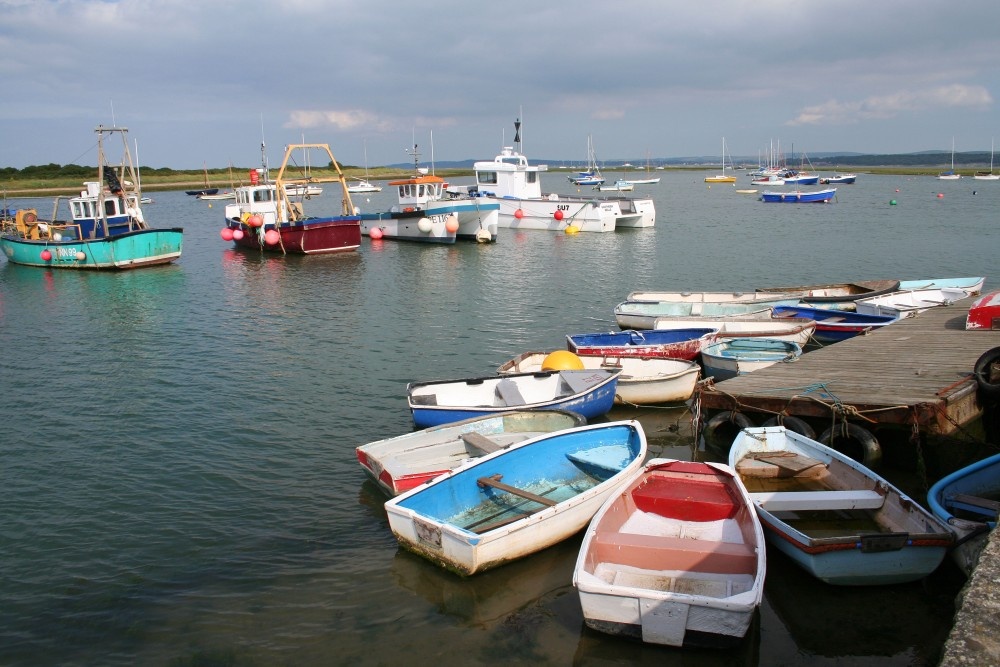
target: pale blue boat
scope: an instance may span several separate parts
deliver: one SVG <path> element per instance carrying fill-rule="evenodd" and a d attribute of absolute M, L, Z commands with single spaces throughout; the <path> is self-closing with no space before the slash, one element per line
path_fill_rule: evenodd
<path fill-rule="evenodd" d="M 796 305 L 799 300 L 798 296 L 791 298 L 763 298 L 753 301 L 709 302 L 651 301 L 625 300 L 614 307 L 614 315 L 617 325 L 624 330 L 651 330 L 655 328 L 655 320 L 660 317 L 689 317 L 694 316 L 712 318 L 736 316 L 745 317 L 750 316 L 765 320 L 771 319 L 771 308 L 777 305 Z"/>
<path fill-rule="evenodd" d="M 948 525 L 956 535 L 956 545 L 952 552 L 953 559 L 967 575 L 971 574 L 985 545 L 988 535 L 996 526 L 1000 504 L 1000 453 L 981 460 L 947 475 L 932 486 L 928 493 L 928 505 L 933 514 Z"/>
<path fill-rule="evenodd" d="M 469 575 L 498 566 L 544 549 L 576 534 L 586 526 L 603 504 L 642 467 L 647 451 L 646 437 L 638 421 L 630 420 L 576 427 L 538 436 L 477 459 L 385 503 L 389 524 L 400 545 L 458 574 Z"/>
<path fill-rule="evenodd" d="M 183 233 L 181 228 L 153 229 L 146 223 L 142 212 L 138 176 L 133 165 L 126 138 L 127 128 L 98 126 L 98 181 L 85 183 L 85 188 L 78 196 L 69 198 L 70 219 L 66 221 L 55 220 L 61 198 L 56 199 L 52 220 L 42 221 L 34 208 L 10 211 L 3 221 L 3 232 L 0 236 L 0 249 L 11 263 L 38 267 L 92 270 L 124 270 L 172 262 L 181 256 Z M 103 142 L 104 134 L 120 133 L 124 149 L 120 172 L 106 163 Z"/>
<path fill-rule="evenodd" d="M 701 357 L 706 377 L 713 376 L 716 382 L 747 374 L 774 364 L 793 362 L 802 356 L 802 348 L 798 343 L 786 340 L 763 338 L 732 338 L 718 341 L 702 348 Z"/>
<path fill-rule="evenodd" d="M 880 585 L 917 581 L 937 569 L 955 539 L 947 525 L 876 473 L 842 453 L 781 426 L 744 428 L 733 442 L 729 454 L 729 465 L 736 469 L 755 504 L 769 543 L 819 580 L 836 585 Z"/>
<path fill-rule="evenodd" d="M 980 294 L 985 281 L 985 277 L 959 277 L 957 278 L 937 278 L 900 281 L 897 291 L 904 291 L 924 289 L 935 289 L 952 288 L 965 290 L 972 296 Z"/>

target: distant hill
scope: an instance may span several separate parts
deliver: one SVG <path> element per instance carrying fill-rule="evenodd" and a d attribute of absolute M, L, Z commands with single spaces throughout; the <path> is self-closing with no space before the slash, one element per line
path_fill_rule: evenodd
<path fill-rule="evenodd" d="M 890 167 L 894 166 L 915 167 L 951 166 L 951 151 L 930 150 L 905 154 L 869 154 L 849 152 L 831 152 L 808 154 L 808 163 L 817 169 L 837 167 Z M 683 157 L 649 158 L 650 165 L 657 166 L 688 167 L 719 165 L 719 156 L 687 156 Z M 955 165 L 965 167 L 990 165 L 990 154 L 984 151 L 955 153 Z M 610 170 L 621 169 L 623 164 L 629 162 L 636 171 L 644 169 L 646 156 L 621 159 L 600 160 L 601 169 Z M 454 161 L 435 161 L 435 167 L 443 169 L 459 169 L 472 170 L 475 161 L 483 161 L 483 158 Z M 583 167 L 580 161 L 539 158 L 531 158 L 532 164 L 547 164 L 551 168 Z M 758 165 L 758 156 L 732 156 L 732 161 L 737 165 Z M 412 168 L 412 163 L 399 163 L 386 166 L 406 170 Z M 800 166 L 801 159 L 786 158 L 786 164 L 792 167 Z"/>

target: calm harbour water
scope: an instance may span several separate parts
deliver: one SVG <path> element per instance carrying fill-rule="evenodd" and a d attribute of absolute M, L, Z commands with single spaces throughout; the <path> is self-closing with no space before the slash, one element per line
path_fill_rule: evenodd
<path fill-rule="evenodd" d="M 219 238 L 224 202 L 209 204 L 177 192 L 157 193 L 145 213 L 153 225 L 185 227 L 184 255 L 175 265 L 123 273 L 54 272 L 0 262 L 0 371 L 6 396 L 0 408 L 0 665 L 220 665 L 327 664 L 608 665 L 612 664 L 751 665 L 929 665 L 937 662 L 963 579 L 950 562 L 923 582 L 882 588 L 846 589 L 821 585 L 770 550 L 765 604 L 745 643 L 729 652 L 675 650 L 618 640 L 585 629 L 571 578 L 579 537 L 514 564 L 464 580 L 399 550 L 385 520 L 383 498 L 355 461 L 354 446 L 412 430 L 404 392 L 408 381 L 487 375 L 520 351 L 564 348 L 566 334 L 613 330 L 613 306 L 636 289 L 724 290 L 862 279 L 987 275 L 986 290 L 995 289 L 1000 183 L 861 175 L 857 185 L 840 187 L 834 205 L 767 205 L 726 185 L 706 186 L 701 173 L 662 172 L 660 185 L 637 186 L 657 198 L 656 228 L 570 236 L 559 233 L 502 231 L 496 245 L 439 247 L 365 240 L 357 254 L 323 257 L 281 257 L 234 250 Z M 685 408 L 615 409 L 608 418 L 640 418 L 649 436 L 652 456 L 697 457 Z M 354 198 L 363 211 L 384 208 L 394 197 L 389 190 Z M 8 201 L 48 213 L 50 200 Z M 569 192 L 563 175 L 546 175 L 552 190 Z M 333 207 L 320 196 L 311 205 Z"/>

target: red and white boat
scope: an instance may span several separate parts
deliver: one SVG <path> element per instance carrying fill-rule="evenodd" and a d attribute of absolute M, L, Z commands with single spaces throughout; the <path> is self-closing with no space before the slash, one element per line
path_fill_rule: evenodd
<path fill-rule="evenodd" d="M 586 626 L 602 632 L 670 646 L 696 645 L 723 646 L 739 643 L 746 633 L 762 598 L 766 564 L 763 529 L 748 493 L 733 469 L 725 464 L 653 459 L 637 472 L 599 510 L 586 531 L 574 571 L 573 584 L 578 590 Z"/>
<path fill-rule="evenodd" d="M 225 226 L 221 231 L 222 240 L 233 241 L 238 247 L 289 254 L 329 254 L 356 250 L 361 244 L 361 223 L 350 197 L 345 176 L 327 144 L 294 144 L 287 146 L 282 166 L 274 183 L 269 182 L 266 164 L 260 169 L 250 170 L 251 185 L 235 188 L 235 201 L 225 207 Z M 304 209 L 304 196 L 293 199 L 293 193 L 299 189 L 311 187 L 315 183 L 340 183 L 342 195 L 327 200 L 341 202 L 341 210 L 331 215 L 319 216 L 307 215 Z M 328 177 L 286 178 L 286 169 L 295 151 L 307 152 L 314 149 L 325 151 L 335 175 Z"/>
<path fill-rule="evenodd" d="M 995 291 L 982 296 L 972 303 L 967 316 L 966 325 L 966 330 L 1000 330 L 1000 291 Z"/>

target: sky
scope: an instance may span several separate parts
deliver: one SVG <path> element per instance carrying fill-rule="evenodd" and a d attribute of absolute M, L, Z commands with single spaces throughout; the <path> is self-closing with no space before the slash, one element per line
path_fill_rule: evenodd
<path fill-rule="evenodd" d="M 822 152 L 903 153 L 937 150 L 989 151 L 992 138 L 1000 138 L 1000 2 L 921 0 L 764 0 L 506 1 L 436 0 L 428 3 L 319 0 L 0 0 L 0 168 L 54 163 L 96 165 L 96 125 L 125 125 L 141 166 L 185 169 L 259 166 L 262 138 L 272 167 L 279 165 L 286 143 L 327 143 L 342 164 L 375 166 L 408 162 L 415 142 L 423 166 L 439 161 L 491 158 L 514 138 L 514 119 L 522 118 L 522 150 L 532 161 L 587 160 L 588 136 L 600 162 L 721 154 L 724 137 L 727 155 L 755 157 L 776 147 L 789 156 Z"/>

